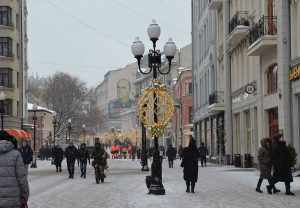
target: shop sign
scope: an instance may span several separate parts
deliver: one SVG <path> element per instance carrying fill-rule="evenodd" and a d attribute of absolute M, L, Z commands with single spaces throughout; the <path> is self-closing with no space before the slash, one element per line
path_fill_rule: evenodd
<path fill-rule="evenodd" d="M 245 90 L 247 94 L 251 94 L 255 92 L 255 87 L 251 84 L 250 84 L 246 86 L 245 89 Z"/>
<path fill-rule="evenodd" d="M 295 66 L 290 69 L 289 75 L 289 79 L 290 81 L 295 80 L 300 78 L 300 64 L 297 66 Z"/>

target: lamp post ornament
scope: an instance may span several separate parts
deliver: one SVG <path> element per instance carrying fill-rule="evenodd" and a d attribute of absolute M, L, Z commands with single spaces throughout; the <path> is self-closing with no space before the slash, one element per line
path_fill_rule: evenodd
<path fill-rule="evenodd" d="M 161 65 L 161 51 L 156 49 L 156 43 L 160 34 L 160 28 L 154 19 L 147 29 L 148 35 L 153 44 L 153 49 L 149 49 L 148 60 L 148 65 L 150 70 L 148 72 L 142 71 L 140 65 L 145 49 L 144 45 L 137 36 L 131 47 L 133 55 L 137 60 L 139 71 L 143 74 L 153 73 L 153 79 L 148 88 L 143 92 L 138 101 L 137 106 L 137 110 L 142 123 L 151 128 L 150 132 L 154 139 L 153 162 L 151 166 L 151 184 L 149 188 L 149 194 L 164 195 L 165 191 L 162 181 L 162 168 L 159 156 L 158 146 L 158 138 L 163 132 L 167 124 L 172 117 L 174 109 L 174 104 L 172 98 L 168 93 L 165 85 L 162 84 L 157 78 L 158 73 L 165 75 L 169 73 L 171 69 L 171 62 L 175 55 L 177 50 L 176 46 L 170 37 L 164 47 L 164 52 L 169 64 L 168 70 L 165 72 L 160 69 Z"/>

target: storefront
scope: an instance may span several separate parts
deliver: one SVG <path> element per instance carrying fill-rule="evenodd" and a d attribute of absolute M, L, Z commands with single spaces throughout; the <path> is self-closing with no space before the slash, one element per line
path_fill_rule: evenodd
<path fill-rule="evenodd" d="M 292 115 L 293 123 L 292 132 L 293 137 L 292 137 L 290 142 L 295 148 L 298 155 L 297 158 L 298 163 L 298 167 L 300 167 L 299 163 L 300 159 L 300 131 L 300 58 L 297 59 L 291 62 L 289 77 L 291 83 L 292 91 Z"/>

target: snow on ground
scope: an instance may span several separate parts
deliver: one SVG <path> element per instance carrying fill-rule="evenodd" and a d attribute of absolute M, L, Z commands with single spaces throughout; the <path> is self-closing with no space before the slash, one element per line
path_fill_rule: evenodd
<path fill-rule="evenodd" d="M 269 195 L 266 191 L 267 182 L 265 180 L 262 185 L 263 194 L 255 193 L 255 189 L 259 174 L 258 170 L 252 169 L 237 168 L 230 166 L 219 166 L 212 164 L 208 164 L 208 167 L 204 168 L 199 167 L 199 175 L 194 194 L 184 192 L 186 188 L 183 178 L 182 168 L 179 167 L 180 161 L 176 160 L 173 169 L 169 169 L 165 159 L 163 163 L 163 183 L 166 190 L 166 195 L 161 196 L 149 195 L 145 183 L 145 176 L 150 174 L 150 172 L 142 172 L 139 161 L 132 161 L 128 159 L 121 159 L 119 160 L 109 160 L 110 171 L 107 177 L 104 184 L 96 184 L 92 167 L 88 165 L 87 175 L 86 179 L 80 178 L 80 171 L 76 163 L 75 179 L 69 179 L 68 176 L 65 163 L 63 163 L 63 173 L 55 173 L 55 167 L 48 161 L 38 161 L 38 169 L 29 169 L 29 182 L 31 194 L 29 200 L 29 207 L 36 208 L 94 208 L 98 207 L 127 208 L 157 207 L 168 208 L 193 208 L 197 207 L 224 208 L 247 208 L 270 207 L 274 208 L 285 207 L 300 207 L 300 177 L 294 177 L 294 181 L 292 184 L 292 191 L 296 193 L 296 196 L 287 196 L 284 194 L 285 190 L 283 183 L 278 183 L 277 188 L 282 189 L 281 193 Z"/>

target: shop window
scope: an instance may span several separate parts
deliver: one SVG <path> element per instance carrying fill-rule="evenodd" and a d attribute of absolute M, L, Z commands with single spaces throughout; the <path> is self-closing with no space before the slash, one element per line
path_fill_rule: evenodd
<path fill-rule="evenodd" d="M 278 87 L 278 67 L 276 63 L 275 65 L 271 66 L 267 71 L 267 93 L 272 93 L 277 91 Z"/>
<path fill-rule="evenodd" d="M 269 126 L 269 137 L 272 138 L 273 138 L 276 133 L 278 133 L 279 129 L 278 122 L 278 108 L 273 108 L 268 110 Z"/>

